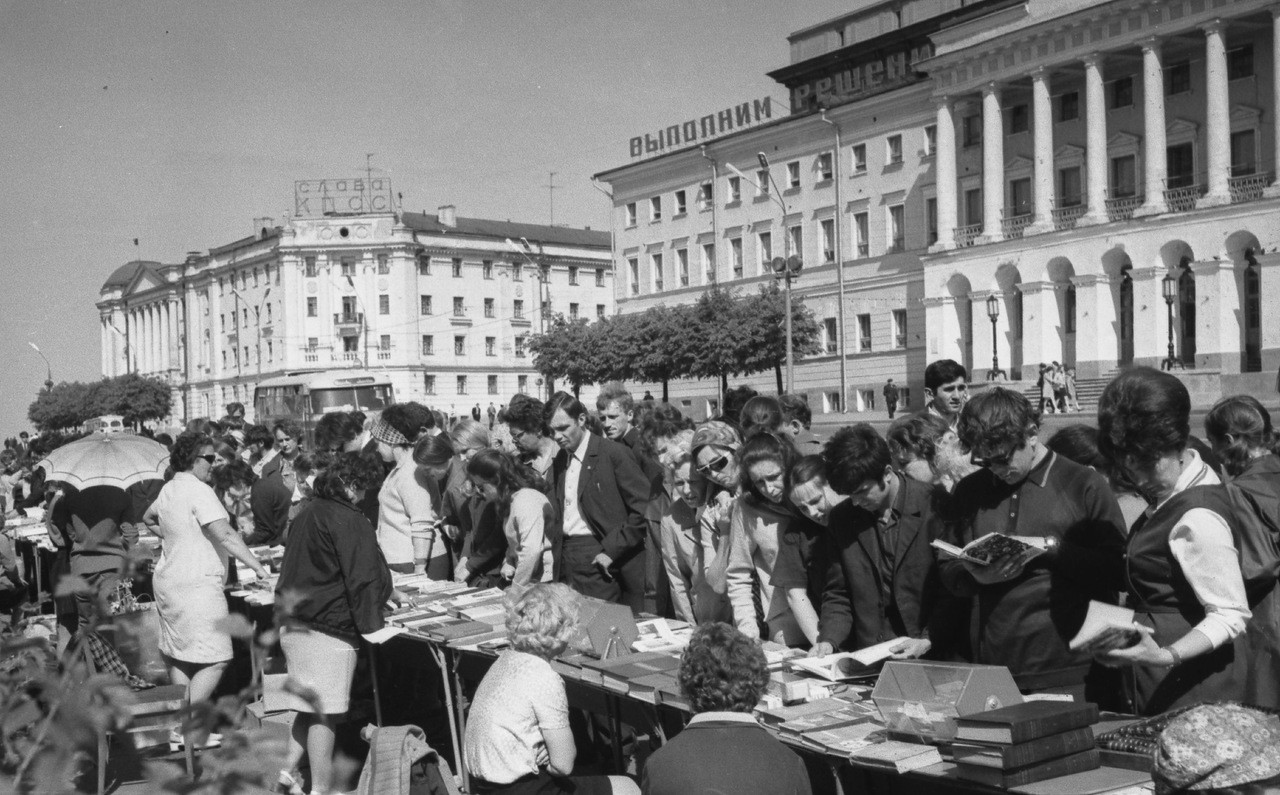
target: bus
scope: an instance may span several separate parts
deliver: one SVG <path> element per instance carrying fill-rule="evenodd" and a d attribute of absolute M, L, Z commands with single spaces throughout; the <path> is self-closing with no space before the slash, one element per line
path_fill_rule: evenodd
<path fill-rule="evenodd" d="M 126 431 L 122 415 L 101 415 L 85 422 L 84 426 L 85 430 L 91 433 L 97 432 L 108 433 L 120 433 Z"/>
<path fill-rule="evenodd" d="M 314 430 L 316 422 L 327 413 L 361 411 L 370 419 L 378 417 L 383 409 L 395 402 L 390 376 L 358 370 L 341 370 L 296 372 L 263 380 L 256 388 L 254 394 L 255 422 L 270 427 L 282 420 L 294 420 L 303 427 L 306 446 L 310 449 L 314 447 Z"/>

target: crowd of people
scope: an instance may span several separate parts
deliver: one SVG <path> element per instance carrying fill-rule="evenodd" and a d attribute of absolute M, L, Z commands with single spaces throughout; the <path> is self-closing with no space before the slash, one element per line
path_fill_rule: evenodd
<path fill-rule="evenodd" d="M 394 571 L 510 589 L 512 644 L 476 694 L 464 754 L 484 792 L 627 791 L 626 780 L 564 783 L 573 768 L 574 742 L 545 660 L 563 650 L 574 592 L 701 626 L 685 659 L 690 687 L 705 691 L 708 730 L 694 733 L 711 747 L 741 736 L 744 749 L 759 743 L 733 715 L 754 706 L 755 639 L 769 639 L 819 655 L 898 640 L 893 656 L 1005 665 L 1024 693 L 1060 694 L 1147 716 L 1213 698 L 1280 709 L 1280 460 L 1269 413 L 1250 395 L 1224 397 L 1205 417 L 1203 439 L 1192 434 L 1189 392 L 1176 376 L 1147 368 L 1128 368 L 1105 387 L 1096 422 L 1043 431 L 1040 406 L 997 383 L 970 394 L 966 368 L 944 359 L 925 369 L 925 410 L 895 418 L 883 434 L 867 423 L 845 427 L 819 441 L 804 398 L 729 389 L 717 416 L 697 424 L 670 404 L 635 398 L 619 383 L 605 384 L 592 408 L 563 391 L 544 401 L 521 393 L 498 411 L 452 419 L 415 402 L 390 405 L 376 419 L 342 411 L 325 415 L 309 440 L 297 424 L 248 425 L 238 403 L 220 421 L 198 420 L 172 442 L 172 480 L 111 501 L 64 492 L 51 521 L 85 549 L 122 555 L 130 540 L 107 543 L 92 529 L 138 521 L 164 540 L 153 583 L 162 623 L 161 652 L 195 699 L 209 695 L 232 651 L 221 625 L 229 557 L 264 575 L 249 546 L 284 545 L 278 593 L 293 595 L 291 620 L 280 641 L 291 674 L 314 690 L 314 698 L 296 697 L 290 763 L 309 757 L 312 792 L 330 791 L 334 716 L 347 711 L 359 637 L 382 628 Z M 1147 631 L 1078 650 L 1068 647 L 1093 601 L 1128 604 Z M 963 546 L 990 533 L 1038 538 L 1042 555 L 1009 554 L 984 564 L 939 553 L 933 540 Z M 678 792 L 700 772 L 674 747 L 645 782 L 649 792 Z M 112 588 L 110 560 L 79 569 L 95 587 Z M 716 691 L 710 669 L 745 683 Z M 754 757 L 790 771 L 767 747 Z"/>

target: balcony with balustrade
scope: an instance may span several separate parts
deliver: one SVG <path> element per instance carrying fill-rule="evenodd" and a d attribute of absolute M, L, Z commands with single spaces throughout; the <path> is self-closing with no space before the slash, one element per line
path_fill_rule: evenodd
<path fill-rule="evenodd" d="M 1082 203 L 1077 202 L 1068 206 L 1053 208 L 1051 212 L 1055 232 L 1075 228 L 1080 218 L 1084 216 L 1088 208 Z"/>
<path fill-rule="evenodd" d="M 1027 212 L 1002 219 L 1002 233 L 1004 239 L 1018 239 L 1022 238 L 1027 227 L 1030 226 L 1034 218 L 1034 213 Z"/>
<path fill-rule="evenodd" d="M 955 228 L 954 233 L 956 246 L 962 248 L 974 246 L 982 231 L 982 224 L 979 223 Z"/>

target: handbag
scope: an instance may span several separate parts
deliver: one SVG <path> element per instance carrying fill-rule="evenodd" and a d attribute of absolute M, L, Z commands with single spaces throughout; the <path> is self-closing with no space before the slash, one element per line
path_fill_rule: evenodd
<path fill-rule="evenodd" d="M 109 600 L 112 616 L 110 627 L 111 640 L 124 663 L 133 674 L 152 684 L 169 684 L 168 668 L 159 650 L 160 620 L 158 609 L 154 601 L 145 601 L 132 593 L 132 580 L 121 580 Z"/>

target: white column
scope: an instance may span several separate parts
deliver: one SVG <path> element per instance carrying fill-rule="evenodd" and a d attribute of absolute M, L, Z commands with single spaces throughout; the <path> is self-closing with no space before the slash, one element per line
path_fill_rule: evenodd
<path fill-rule="evenodd" d="M 1241 369 L 1244 317 L 1241 297 L 1243 293 L 1243 268 L 1236 270 L 1231 260 L 1209 260 L 1192 263 L 1190 267 L 1195 276 L 1197 305 L 1196 322 L 1196 366 L 1220 370 L 1225 373 L 1239 373 Z"/>
<path fill-rule="evenodd" d="M 1108 157 L 1107 148 L 1105 94 L 1102 73 L 1102 56 L 1095 53 L 1084 57 L 1086 106 L 1086 181 L 1087 213 L 1076 222 L 1079 227 L 1107 223 L 1109 219 L 1106 208 L 1106 201 L 1108 185 Z"/>
<path fill-rule="evenodd" d="M 924 298 L 925 310 L 926 336 L 928 343 L 928 361 L 947 358 L 964 363 L 964 331 L 961 329 L 957 312 L 957 299 L 949 295 Z"/>
<path fill-rule="evenodd" d="M 148 364 L 147 371 L 153 375 L 158 369 L 158 326 L 156 314 L 156 308 L 153 303 L 146 308 L 146 324 Z"/>
<path fill-rule="evenodd" d="M 984 214 L 983 230 L 977 242 L 982 243 L 996 242 L 1003 239 L 1004 175 L 1003 128 L 999 85 L 993 81 L 982 87 L 983 124 L 983 192 Z M 975 359 L 980 355 L 975 351 Z"/>
<path fill-rule="evenodd" d="M 1119 358 L 1119 343 L 1116 322 L 1118 318 L 1116 306 L 1117 302 L 1110 278 L 1104 274 L 1087 274 L 1070 278 L 1076 289 L 1076 348 L 1074 360 L 1078 378 L 1098 378 L 1116 366 Z"/>
<path fill-rule="evenodd" d="M 123 319 L 124 323 L 125 339 L 125 373 L 133 371 L 132 357 L 134 353 L 133 346 L 133 313 L 130 311 L 125 311 Z"/>
<path fill-rule="evenodd" d="M 1262 371 L 1268 373 L 1280 370 L 1280 253 L 1273 253 L 1256 255 L 1259 268 L 1260 286 L 1260 319 Z"/>
<path fill-rule="evenodd" d="M 100 316 L 100 371 L 103 376 L 110 377 L 108 366 L 107 353 L 109 341 L 107 328 L 105 318 Z"/>
<path fill-rule="evenodd" d="M 136 342 L 138 353 L 138 373 L 148 373 L 150 369 L 149 332 L 149 315 L 148 308 L 144 306 L 138 308 L 138 334 Z"/>
<path fill-rule="evenodd" d="M 1280 109 L 1280 5 L 1275 5 L 1270 9 L 1273 17 L 1272 66 L 1272 110 Z M 1273 155 L 1273 163 L 1276 169 L 1276 177 L 1270 187 L 1266 189 L 1265 196 L 1274 197 L 1280 196 L 1280 125 L 1275 124 L 1274 116 L 1272 121 Z"/>
<path fill-rule="evenodd" d="M 1196 202 L 1198 207 L 1216 206 L 1230 204 L 1230 115 L 1224 23 L 1219 19 L 1202 26 L 1206 36 L 1205 48 L 1206 64 L 1208 192 Z"/>
<path fill-rule="evenodd" d="M 1023 320 L 1022 327 L 1023 335 L 1021 340 L 1023 369 L 1028 376 L 1040 363 L 1063 362 L 1065 358 L 1063 340 L 1065 335 L 1060 318 L 1058 285 L 1049 281 L 1019 283 L 1016 288 L 1022 293 Z"/>
<path fill-rule="evenodd" d="M 1161 214 L 1168 211 L 1164 195 L 1167 171 L 1167 149 L 1165 123 L 1164 86 L 1161 46 L 1159 39 L 1152 37 L 1139 42 L 1143 56 L 1144 162 L 1145 184 L 1145 202 L 1134 212 L 1134 218 Z"/>
<path fill-rule="evenodd" d="M 1134 319 L 1134 364 L 1159 367 L 1161 360 L 1165 358 L 1167 349 L 1168 309 L 1161 292 L 1161 281 L 1168 271 L 1163 266 L 1130 270 L 1133 289 Z M 1174 340 L 1177 346 L 1177 321 L 1175 316 Z"/>
<path fill-rule="evenodd" d="M 951 101 L 946 96 L 936 100 L 936 145 L 935 168 L 938 240 L 929 248 L 931 252 L 955 249 L 954 229 L 958 226 L 956 147 L 955 127 Z"/>
<path fill-rule="evenodd" d="M 1048 69 L 1040 67 L 1032 72 L 1034 156 L 1034 219 L 1024 234 L 1035 234 L 1054 231 L 1054 224 L 1052 212 L 1054 203 L 1053 122 Z"/>
<path fill-rule="evenodd" d="M 169 320 L 169 335 L 170 369 L 182 370 L 180 358 L 181 351 L 179 321 L 180 307 L 175 297 L 167 304 Z"/>

